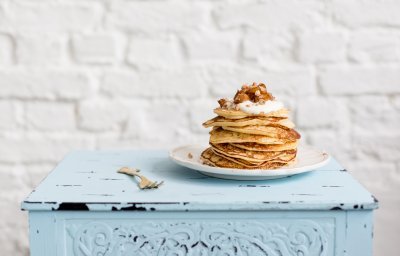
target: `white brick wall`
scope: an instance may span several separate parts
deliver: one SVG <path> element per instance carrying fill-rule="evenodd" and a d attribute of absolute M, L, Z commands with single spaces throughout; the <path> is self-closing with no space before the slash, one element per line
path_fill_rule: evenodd
<path fill-rule="evenodd" d="M 375 255 L 397 256 L 400 208 L 400 119 L 400 1 L 396 0 L 334 0 L 330 1 L 310 0 L 187 1 L 179 0 L 149 1 L 90 1 L 52 1 L 0 0 L 0 210 L 0 244 L 2 255 L 28 255 L 27 215 L 19 210 L 19 203 L 68 151 L 79 148 L 95 149 L 104 148 L 141 148 L 164 147 L 187 143 L 205 143 L 208 139 L 207 131 L 200 124 L 209 117 L 218 97 L 230 96 L 243 82 L 265 81 L 272 91 L 291 108 L 294 119 L 306 142 L 327 150 L 340 160 L 344 166 L 381 200 L 381 208 L 376 212 Z"/>

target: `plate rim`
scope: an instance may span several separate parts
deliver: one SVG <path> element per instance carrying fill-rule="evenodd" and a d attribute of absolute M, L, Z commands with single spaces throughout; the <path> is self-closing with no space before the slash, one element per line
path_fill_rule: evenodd
<path fill-rule="evenodd" d="M 316 164 L 300 167 L 288 169 L 289 168 L 267 169 L 239 169 L 219 167 L 210 166 L 203 164 L 199 161 L 201 159 L 193 160 L 189 160 L 185 161 L 173 156 L 177 151 L 192 147 L 206 149 L 207 145 L 199 144 L 187 144 L 174 148 L 169 151 L 169 158 L 174 162 L 178 164 L 187 168 L 201 172 L 222 175 L 229 175 L 239 177 L 241 176 L 246 177 L 265 177 L 288 176 L 312 171 L 323 166 L 328 163 L 331 157 L 326 151 L 317 149 L 312 146 L 308 145 L 299 145 L 298 149 L 299 148 L 307 148 L 319 152 L 323 155 L 324 159 Z"/>

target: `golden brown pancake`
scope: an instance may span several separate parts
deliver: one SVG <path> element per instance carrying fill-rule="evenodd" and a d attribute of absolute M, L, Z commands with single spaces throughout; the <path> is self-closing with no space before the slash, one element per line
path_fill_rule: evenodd
<path fill-rule="evenodd" d="M 275 145 L 270 145 L 254 143 L 232 143 L 230 144 L 236 147 L 251 151 L 263 151 L 267 152 L 272 151 L 280 151 L 296 149 L 298 144 L 297 140 L 296 142 L 290 142 L 285 144 Z"/>
<path fill-rule="evenodd" d="M 291 154 L 296 153 L 296 150 L 276 151 L 253 151 L 247 150 L 233 146 L 232 144 L 227 143 L 224 143 L 220 144 L 211 144 L 211 146 L 215 152 L 218 152 L 225 155 L 229 157 L 242 159 L 252 163 L 255 162 L 261 162 L 270 161 L 278 158 L 282 155 L 287 154 Z"/>
<path fill-rule="evenodd" d="M 270 161 L 264 163 L 264 164 L 257 166 L 248 166 L 235 162 L 237 161 L 232 161 L 226 158 L 216 154 L 215 153 L 211 148 L 207 148 L 206 150 L 202 152 L 201 157 L 201 159 L 205 165 L 206 164 L 212 166 L 227 168 L 244 169 L 275 169 L 281 167 L 285 165 L 290 165 L 294 163 L 295 162 L 295 158 L 287 162 L 280 162 Z"/>
<path fill-rule="evenodd" d="M 228 126 L 235 127 L 239 126 L 258 125 L 266 125 L 264 126 L 272 125 L 276 125 L 285 127 L 290 128 L 294 128 L 294 124 L 289 119 L 281 117 L 248 117 L 237 119 L 228 119 L 224 117 L 220 116 L 218 116 L 205 122 L 203 125 L 206 128 L 214 126 Z"/>
<path fill-rule="evenodd" d="M 229 160 L 237 163 L 247 167 L 255 167 L 263 165 L 268 162 L 273 162 L 286 163 L 291 161 L 296 156 L 296 152 L 288 153 L 284 153 L 274 159 L 267 161 L 255 161 L 245 160 L 241 158 L 232 157 L 226 154 L 222 151 L 222 153 L 215 150 L 215 148 L 212 148 L 213 152 L 217 155 L 225 158 Z"/>
<path fill-rule="evenodd" d="M 203 123 L 204 128 L 212 127 L 209 142 L 211 147 L 203 151 L 201 158 L 204 163 L 213 166 L 246 169 L 272 169 L 289 165 L 295 162 L 297 151 L 297 142 L 300 138 L 300 134 L 294 130 L 295 125 L 288 118 L 288 110 L 284 108 L 270 112 L 269 104 L 280 107 L 280 103 L 276 101 L 272 94 L 267 90 L 267 86 L 262 83 L 254 83 L 250 85 L 245 84 L 238 90 L 232 99 L 225 98 L 218 100 L 219 108 L 213 109 L 217 116 Z M 247 112 L 241 111 L 239 104 L 246 104 Z M 259 109 L 263 109 L 266 113 L 262 112 L 255 114 L 248 112 L 258 112 Z"/>
<path fill-rule="evenodd" d="M 247 113 L 239 110 L 220 108 L 216 108 L 213 112 L 219 116 L 222 116 L 229 119 L 238 119 L 253 116 L 273 117 L 288 117 L 288 111 L 287 109 L 283 109 L 265 114 L 253 114 Z"/>
<path fill-rule="evenodd" d="M 222 129 L 241 133 L 248 134 L 263 135 L 269 137 L 285 139 L 290 140 L 295 140 L 300 138 L 300 136 L 295 130 L 284 127 L 274 126 L 251 125 L 248 126 L 238 127 L 236 127 L 223 126 Z"/>
<path fill-rule="evenodd" d="M 225 130 L 221 128 L 215 128 L 217 129 L 213 129 L 210 133 L 210 143 L 216 144 L 223 143 L 239 143 L 250 142 L 262 144 L 286 144 L 286 143 L 295 141 L 296 140 L 292 140 L 280 138 L 266 137 L 268 136 L 249 134 L 236 132 Z"/>

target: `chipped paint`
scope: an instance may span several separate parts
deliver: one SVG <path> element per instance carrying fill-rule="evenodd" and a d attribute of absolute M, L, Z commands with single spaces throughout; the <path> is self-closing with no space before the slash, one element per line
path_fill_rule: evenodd
<path fill-rule="evenodd" d="M 36 188 L 22 204 L 22 209 L 33 211 L 67 210 L 72 208 L 91 211 L 134 210 L 143 208 L 147 211 L 194 211 L 249 210 L 258 211 L 281 210 L 329 210 L 339 208 L 345 210 L 369 210 L 378 208 L 378 201 L 367 191 L 360 186 L 333 158 L 328 165 L 315 171 L 310 175 L 296 175 L 283 179 L 260 181 L 239 181 L 225 180 L 209 177 L 179 166 L 169 161 L 166 151 L 120 151 L 116 154 L 112 152 L 90 151 L 80 151 L 70 154 L 51 174 L 51 179 L 47 178 Z M 138 188 L 136 180 L 118 173 L 116 166 L 123 166 L 133 162 L 151 179 L 166 181 L 160 189 L 143 191 Z M 102 159 L 99 163 L 93 159 Z"/>

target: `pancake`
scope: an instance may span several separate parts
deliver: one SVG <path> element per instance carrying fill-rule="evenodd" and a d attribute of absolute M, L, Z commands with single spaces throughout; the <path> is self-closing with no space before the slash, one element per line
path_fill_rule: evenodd
<path fill-rule="evenodd" d="M 218 151 L 214 149 L 216 148 L 212 148 L 214 154 L 218 155 L 225 158 L 229 160 L 240 164 L 249 167 L 254 167 L 262 165 L 268 162 L 273 162 L 286 163 L 290 161 L 294 158 L 295 158 L 297 153 L 296 151 L 288 153 L 283 153 L 273 159 L 266 161 L 259 161 L 247 160 L 240 158 L 233 157 L 229 155 L 222 151 Z"/>
<path fill-rule="evenodd" d="M 267 91 L 267 86 L 262 83 L 254 83 L 250 85 L 243 85 L 236 93 L 232 99 L 224 98 L 218 100 L 219 107 L 213 110 L 217 116 L 203 123 L 204 128 L 211 127 L 209 143 L 211 147 L 208 148 L 202 152 L 201 157 L 202 163 L 212 166 L 231 168 L 248 169 L 274 169 L 292 164 L 296 161 L 298 139 L 300 139 L 300 134 L 294 129 L 295 125 L 288 117 L 288 111 L 284 106 L 282 102 L 276 100 L 271 93 Z"/>
<path fill-rule="evenodd" d="M 270 162 L 266 162 L 261 165 L 257 166 L 247 166 L 228 159 L 219 155 L 215 154 L 215 152 L 210 148 L 208 148 L 202 152 L 201 157 L 202 162 L 205 164 L 216 167 L 230 168 L 241 169 L 275 169 L 286 165 L 290 165 L 294 163 L 296 159 L 294 157 L 293 159 L 289 161 L 284 163 L 282 162 L 276 162 L 272 161 Z"/>
<path fill-rule="evenodd" d="M 275 151 L 280 151 L 296 149 L 298 144 L 297 140 L 296 142 L 290 142 L 285 144 L 277 145 L 269 145 L 254 143 L 232 143 L 230 144 L 236 147 L 250 151 L 260 151 L 264 152 Z"/>
<path fill-rule="evenodd" d="M 280 138 L 274 138 L 261 135 L 248 134 L 225 130 L 221 128 L 215 128 L 217 129 L 213 129 L 210 133 L 210 143 L 214 144 L 225 143 L 241 143 L 250 142 L 262 144 L 286 144 L 286 143 L 295 141 L 296 140 L 292 140 Z"/>
<path fill-rule="evenodd" d="M 236 127 L 224 126 L 223 129 L 240 133 L 248 134 L 263 135 L 269 137 L 286 139 L 291 140 L 295 140 L 300 138 L 300 135 L 293 129 L 277 126 L 272 126 L 252 125 L 248 125 L 250 126 Z"/>
<path fill-rule="evenodd" d="M 239 110 L 220 108 L 216 108 L 215 110 L 214 108 L 214 113 L 220 116 L 230 119 L 237 119 L 254 116 L 271 117 L 288 117 L 288 111 L 287 109 L 283 109 L 276 111 L 270 112 L 266 114 L 253 114 L 247 113 Z"/>
<path fill-rule="evenodd" d="M 255 162 L 251 162 L 241 159 L 231 157 L 217 151 L 212 148 L 214 154 L 224 158 L 228 160 L 244 166 L 247 167 L 256 167 L 261 165 L 267 161 Z"/>
<path fill-rule="evenodd" d="M 211 144 L 211 146 L 215 152 L 218 152 L 227 156 L 230 157 L 242 159 L 252 163 L 255 162 L 261 162 L 270 161 L 276 159 L 285 154 L 292 154 L 296 152 L 296 150 L 276 151 L 251 151 L 233 146 L 232 144 L 225 143 L 223 144 Z"/>
<path fill-rule="evenodd" d="M 277 125 L 289 128 L 294 128 L 294 124 L 289 119 L 281 117 L 248 117 L 237 119 L 228 119 L 224 117 L 220 116 L 218 116 L 205 122 L 203 125 L 206 128 L 216 126 L 230 126 L 232 127 L 254 125 Z"/>
<path fill-rule="evenodd" d="M 247 167 L 256 167 L 264 165 L 269 162 L 282 163 L 284 164 L 289 162 L 296 157 L 296 153 L 286 154 L 284 153 L 279 157 L 275 159 L 267 161 L 257 162 L 253 162 L 238 158 L 231 157 L 217 151 L 213 148 L 212 149 L 214 153 L 215 154 L 228 160 L 244 166 Z"/>

